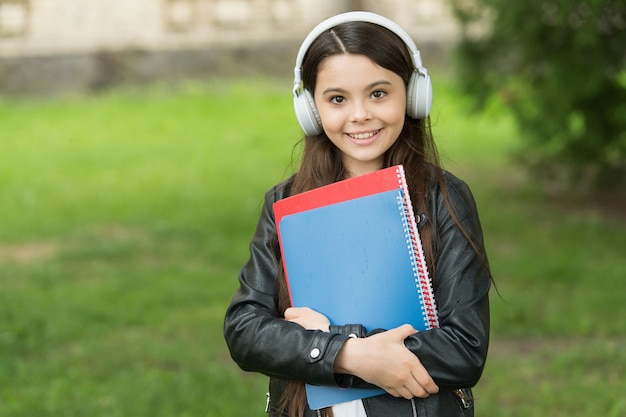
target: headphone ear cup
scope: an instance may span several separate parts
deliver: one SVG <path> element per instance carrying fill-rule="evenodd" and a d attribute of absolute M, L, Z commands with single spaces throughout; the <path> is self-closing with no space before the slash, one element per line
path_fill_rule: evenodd
<path fill-rule="evenodd" d="M 432 103 L 432 87 L 431 80 L 428 74 L 425 74 L 415 69 L 410 79 L 407 89 L 407 114 L 411 117 L 417 119 L 425 119 L 429 114 Z"/>
<path fill-rule="evenodd" d="M 299 95 L 294 96 L 294 109 L 299 123 L 304 132 L 308 136 L 315 136 L 320 135 L 323 131 L 321 120 L 317 111 L 313 97 L 305 88 Z"/>

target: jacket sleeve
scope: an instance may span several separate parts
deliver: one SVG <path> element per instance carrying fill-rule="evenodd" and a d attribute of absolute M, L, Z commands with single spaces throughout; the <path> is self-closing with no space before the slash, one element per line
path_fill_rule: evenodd
<path fill-rule="evenodd" d="M 333 366 L 336 357 L 348 336 L 335 333 L 307 330 L 297 324 L 286 321 L 281 317 L 277 307 L 279 270 L 276 253 L 279 249 L 272 206 L 282 191 L 279 187 L 275 187 L 266 194 L 256 230 L 250 242 L 250 257 L 241 270 L 239 276 L 239 286 L 225 315 L 224 326 L 225 339 L 233 359 L 242 370 L 259 372 L 277 378 L 302 381 L 310 384 L 329 385 L 338 385 L 339 376 L 335 377 Z"/>
<path fill-rule="evenodd" d="M 473 196 L 465 183 L 446 173 L 446 180 L 449 202 L 463 227 L 478 249 L 477 253 L 455 223 L 438 187 L 432 201 L 431 216 L 434 216 L 437 241 L 437 257 L 435 269 L 435 297 L 437 304 L 440 322 L 440 328 L 418 333 L 409 337 L 405 342 L 406 346 L 415 353 L 440 387 L 453 389 L 474 386 L 481 376 L 486 360 L 489 337 L 489 305 L 488 294 L 491 282 L 491 277 L 484 248 L 482 232 Z"/>

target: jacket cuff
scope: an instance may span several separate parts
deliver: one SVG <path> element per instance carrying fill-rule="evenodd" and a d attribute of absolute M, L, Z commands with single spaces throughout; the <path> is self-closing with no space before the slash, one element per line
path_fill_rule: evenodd
<path fill-rule="evenodd" d="M 362 338 L 367 336 L 367 332 L 364 326 L 357 324 L 348 324 L 344 325 L 330 325 L 329 332 L 334 333 L 340 334 L 345 336 L 358 338 Z"/>
<path fill-rule="evenodd" d="M 338 383 L 334 369 L 334 363 L 337 355 L 348 337 L 340 334 L 319 331 L 314 331 L 314 336 L 306 351 L 307 359 L 308 364 L 314 365 L 318 370 L 314 371 L 310 374 L 302 379 L 314 385 L 334 385 Z"/>

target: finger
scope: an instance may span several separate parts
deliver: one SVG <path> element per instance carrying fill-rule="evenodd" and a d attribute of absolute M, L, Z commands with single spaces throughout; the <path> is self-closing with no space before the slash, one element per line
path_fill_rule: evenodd
<path fill-rule="evenodd" d="M 431 380 L 430 383 L 423 385 L 422 385 L 426 390 L 427 392 L 431 394 L 435 394 L 439 392 L 439 388 L 438 385 L 436 385 L 434 381 Z"/>
<path fill-rule="evenodd" d="M 425 398 L 430 395 L 428 391 L 423 387 L 413 375 L 408 375 L 407 379 L 403 382 L 402 388 L 405 390 L 399 389 L 398 390 L 402 395 L 403 397 L 408 399 L 416 397 L 421 398 Z"/>
<path fill-rule="evenodd" d="M 416 397 L 419 398 L 426 398 L 430 396 L 430 393 L 429 393 L 422 387 L 418 384 L 416 384 L 407 389 L 411 395 L 410 397 L 403 397 L 409 399 Z"/>
<path fill-rule="evenodd" d="M 411 390 L 404 386 L 402 386 L 395 389 L 391 389 L 391 388 L 386 390 L 389 394 L 397 398 L 402 398 L 410 400 L 411 399 L 415 397 L 411 391 Z"/>
<path fill-rule="evenodd" d="M 413 378 L 416 383 L 420 387 L 421 395 L 415 395 L 417 396 L 435 394 L 439 391 L 439 388 L 434 381 L 428 374 L 423 374 L 421 373 L 416 375 L 412 374 Z"/>
<path fill-rule="evenodd" d="M 385 389 L 388 393 L 395 397 L 401 397 L 407 399 L 411 399 L 416 397 L 421 398 L 425 398 L 429 397 L 431 393 L 424 387 L 413 377 L 409 375 L 408 379 L 399 385 L 390 386 Z"/>
<path fill-rule="evenodd" d="M 407 393 L 403 393 L 403 397 L 409 399 L 416 397 L 419 398 L 426 398 L 435 393 L 430 391 L 416 380 L 412 379 L 411 381 L 407 381 L 406 385 L 404 387 Z"/>
<path fill-rule="evenodd" d="M 402 397 L 398 391 L 394 389 L 386 389 L 387 393 L 388 393 L 394 397 L 398 398 L 401 397 Z"/>

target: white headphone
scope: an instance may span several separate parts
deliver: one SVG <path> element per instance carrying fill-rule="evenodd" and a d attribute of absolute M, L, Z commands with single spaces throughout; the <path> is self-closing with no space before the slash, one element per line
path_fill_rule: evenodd
<path fill-rule="evenodd" d="M 309 136 L 317 136 L 323 132 L 322 124 L 312 94 L 302 86 L 302 62 L 306 53 L 313 42 L 325 31 L 345 22 L 365 22 L 377 24 L 391 31 L 401 38 L 411 53 L 414 69 L 407 87 L 407 115 L 415 119 L 423 119 L 428 116 L 432 102 L 432 84 L 426 69 L 422 65 L 420 53 L 415 44 L 407 32 L 394 22 L 382 16 L 368 12 L 357 11 L 339 14 L 323 21 L 312 30 L 305 39 L 298 53 L 294 70 L 294 107 L 297 119 L 305 134 Z"/>

